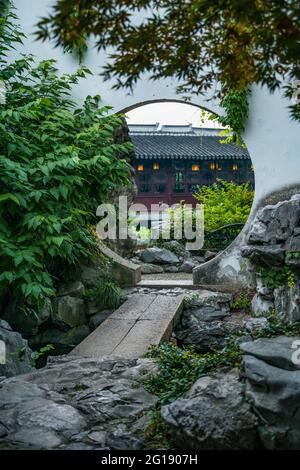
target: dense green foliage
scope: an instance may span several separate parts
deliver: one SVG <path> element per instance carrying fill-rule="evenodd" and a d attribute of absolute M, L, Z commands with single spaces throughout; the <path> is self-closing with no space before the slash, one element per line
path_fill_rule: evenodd
<path fill-rule="evenodd" d="M 221 93 L 215 83 L 225 83 L 230 90 L 237 91 L 245 90 L 253 83 L 265 84 L 272 90 L 286 82 L 292 83 L 300 78 L 300 61 L 299 48 L 300 26 L 300 0 L 188 0 L 112 0 L 108 1 L 88 0 L 56 0 L 53 11 L 39 22 L 38 37 L 42 39 L 50 38 L 55 40 L 57 44 L 76 50 L 83 49 L 88 38 L 94 38 L 99 49 L 113 46 L 114 50 L 111 58 L 106 65 L 104 76 L 108 79 L 116 79 L 116 86 L 133 87 L 136 82 L 145 72 L 149 72 L 153 79 L 169 77 L 178 79 L 181 85 L 178 90 L 190 96 L 191 92 L 201 93 L 209 89 L 213 93 Z M 300 121 L 300 103 L 292 108 L 292 116 Z M 143 20 L 137 22 L 137 16 Z"/>
<path fill-rule="evenodd" d="M 242 138 L 242 134 L 245 129 L 245 123 L 248 117 L 249 112 L 248 97 L 250 93 L 249 89 L 239 91 L 233 90 L 226 90 L 225 86 L 224 91 L 225 93 L 221 100 L 221 105 L 225 112 L 225 114 L 217 118 L 218 122 L 223 126 L 228 128 L 220 132 L 220 136 L 227 137 L 220 143 L 228 143 L 235 142 L 239 145 L 244 146 Z"/>
<path fill-rule="evenodd" d="M 100 278 L 96 286 L 91 293 L 95 299 L 100 308 L 110 308 L 115 309 L 120 305 L 121 301 L 121 294 L 122 292 L 120 287 L 117 282 L 111 279 L 107 276 L 102 276 L 104 277 Z"/>
<path fill-rule="evenodd" d="M 15 18 L 13 14 L 0 18 L 0 80 L 4 81 L 7 89 L 6 104 L 0 104 L 0 237 L 1 242 L 0 263 L 0 287 L 2 291 L 9 289 L 10 295 L 26 298 L 29 303 L 40 303 L 46 297 L 54 294 L 55 283 L 62 272 L 78 263 L 82 259 L 95 255 L 97 242 L 89 226 L 95 221 L 95 212 L 98 205 L 109 199 L 109 194 L 119 186 L 129 183 L 127 162 L 119 157 L 131 151 L 131 143 L 114 144 L 115 131 L 122 122 L 122 116 L 108 116 L 108 107 L 100 107 L 100 98 L 88 96 L 81 107 L 76 107 L 71 97 L 72 86 L 90 73 L 84 66 L 73 74 L 59 76 L 53 60 L 45 60 L 39 63 L 30 55 L 25 55 L 9 64 L 4 54 L 17 42 L 21 43 L 23 37 L 14 24 Z"/>
<path fill-rule="evenodd" d="M 148 391 L 159 396 L 160 403 L 163 404 L 173 401 L 178 398 L 189 389 L 196 380 L 203 375 L 214 372 L 219 368 L 224 367 L 233 367 L 242 365 L 242 353 L 239 347 L 239 340 L 246 332 L 241 331 L 227 338 L 226 346 L 222 349 L 204 354 L 198 354 L 191 348 L 182 348 L 178 347 L 172 343 L 163 343 L 159 345 L 152 346 L 148 354 L 148 357 L 154 358 L 157 364 L 159 369 L 158 373 L 154 374 L 147 378 L 144 385 Z M 281 335 L 292 336 L 299 336 L 300 332 L 300 323 L 287 321 L 277 316 L 273 310 L 265 315 L 268 319 L 268 325 L 262 329 L 257 329 L 251 333 L 252 338 L 256 339 L 260 337 L 272 337 Z"/>
<path fill-rule="evenodd" d="M 295 273 L 289 266 L 285 266 L 281 268 L 274 267 L 270 268 L 259 268 L 259 271 L 262 278 L 263 282 L 268 288 L 272 290 L 280 287 L 286 284 L 290 287 L 293 287 L 295 284 Z"/>
<path fill-rule="evenodd" d="M 244 223 L 247 221 L 252 205 L 254 193 L 250 188 L 248 183 L 244 184 L 240 184 L 218 180 L 218 182 L 210 186 L 205 186 L 199 187 L 194 196 L 200 203 L 204 204 L 204 222 L 205 230 L 208 231 L 216 229 L 225 225 L 236 223 Z"/>
<path fill-rule="evenodd" d="M 198 187 L 197 191 L 193 194 L 200 204 L 204 204 L 204 248 L 209 249 L 223 250 L 234 240 L 241 230 L 240 226 L 229 227 L 225 227 L 231 224 L 243 224 L 247 221 L 252 205 L 254 195 L 254 191 L 250 189 L 249 184 L 238 184 L 234 182 L 228 182 L 221 180 L 216 180 L 218 181 L 210 186 L 204 186 Z M 194 232 L 200 229 L 201 217 L 199 217 L 197 228 L 196 223 L 196 212 L 182 201 L 168 211 L 170 219 L 163 229 L 158 240 L 155 240 L 155 245 L 163 246 L 168 239 L 175 239 L 183 243 L 187 242 L 184 232 L 184 220 L 191 221 Z M 213 231 L 224 226 L 224 233 L 214 233 Z M 182 238 L 178 240 L 178 233 L 175 234 L 175 230 L 182 233 Z"/>
<path fill-rule="evenodd" d="M 159 345 L 152 346 L 148 354 L 148 357 L 154 358 L 159 368 L 159 372 L 150 376 L 146 381 L 145 386 L 148 391 L 159 396 L 161 405 L 175 400 L 185 393 L 200 376 L 212 371 L 217 367 L 226 365 L 230 366 L 239 365 L 241 360 L 241 355 L 238 347 L 229 341 L 229 345 L 223 350 L 205 354 L 198 354 L 191 348 L 181 348 L 172 343 L 163 343 Z"/>

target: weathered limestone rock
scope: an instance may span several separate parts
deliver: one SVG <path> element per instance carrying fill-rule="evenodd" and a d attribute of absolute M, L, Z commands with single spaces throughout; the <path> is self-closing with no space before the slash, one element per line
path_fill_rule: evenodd
<path fill-rule="evenodd" d="M 142 264 L 141 260 L 136 256 L 136 252 L 135 255 L 135 256 L 131 258 L 130 259 L 132 263 L 137 264 Z"/>
<path fill-rule="evenodd" d="M 275 205 L 268 205 L 261 209 L 254 220 L 250 230 L 248 241 L 250 244 L 261 243 L 275 243 L 284 241 L 292 235 L 294 229 L 298 226 L 300 219 L 300 195 L 294 195 L 290 200 L 279 202 Z"/>
<path fill-rule="evenodd" d="M 197 263 L 199 266 L 199 264 L 203 264 L 205 261 L 205 260 L 204 256 L 202 256 L 194 255 L 193 258 Z"/>
<path fill-rule="evenodd" d="M 287 241 L 286 246 L 286 250 L 289 252 L 293 252 L 291 253 L 298 252 L 299 254 L 300 250 L 300 233 L 298 233 L 298 230 L 300 229 L 294 229 L 294 235 L 290 237 Z"/>
<path fill-rule="evenodd" d="M 56 299 L 52 314 L 52 318 L 53 322 L 64 327 L 70 328 L 78 326 L 84 324 L 86 320 L 85 315 L 85 309 L 84 300 L 75 297 L 67 296 Z"/>
<path fill-rule="evenodd" d="M 163 248 L 164 248 L 174 253 L 179 257 L 185 257 L 190 253 L 185 249 L 185 245 L 183 244 L 182 244 L 176 240 L 169 240 L 171 241 L 167 241 L 163 244 Z"/>
<path fill-rule="evenodd" d="M 175 273 L 179 272 L 179 268 L 177 266 L 171 265 L 172 266 L 167 266 L 164 268 L 165 272 Z"/>
<path fill-rule="evenodd" d="M 186 303 L 188 306 L 188 308 L 197 308 L 207 306 L 211 306 L 217 309 L 221 309 L 226 308 L 228 311 L 233 298 L 232 294 L 210 291 L 203 289 L 195 295 L 194 293 L 191 293 L 186 296 Z"/>
<path fill-rule="evenodd" d="M 184 272 L 191 273 L 193 270 L 198 264 L 198 262 L 192 258 L 187 258 L 179 267 L 179 271 Z"/>
<path fill-rule="evenodd" d="M 230 304 L 232 300 L 232 295 L 218 292 L 207 291 L 203 290 L 196 296 L 192 294 L 185 298 L 186 309 L 182 315 L 180 321 L 175 330 L 176 339 L 182 344 L 189 345 L 194 345 L 198 352 L 204 353 L 214 348 L 220 348 L 224 346 L 226 341 L 227 336 L 237 331 L 241 328 L 241 321 L 232 321 L 233 317 L 230 317 Z"/>
<path fill-rule="evenodd" d="M 27 341 L 23 339 L 21 335 L 17 332 L 14 332 L 6 321 L 0 319 L 0 340 L 5 343 L 6 355 L 6 360 L 5 364 L 0 363 L 0 376 L 12 377 L 13 376 L 26 373 L 33 369 L 31 362 L 31 356 L 32 352 L 28 346 Z"/>
<path fill-rule="evenodd" d="M 243 247 L 241 251 L 243 256 L 249 258 L 251 262 L 255 264 L 259 264 L 259 265 L 268 267 L 275 266 L 280 266 L 284 264 L 285 256 L 285 248 L 281 245 L 265 245 L 263 246 L 249 246 Z"/>
<path fill-rule="evenodd" d="M 282 286 L 274 290 L 274 296 L 275 308 L 277 315 L 281 316 L 289 320 L 294 321 L 300 321 L 300 287 L 298 283 L 292 287 Z"/>
<path fill-rule="evenodd" d="M 209 261 L 196 267 L 193 272 L 193 278 L 194 284 L 215 284 L 213 285 L 228 284 L 235 286 L 239 290 L 242 288 L 247 288 L 251 287 L 253 282 L 252 275 L 249 270 L 249 261 L 240 255 L 242 243 L 238 240 L 246 235 L 242 232 L 237 238 L 229 247 Z"/>
<path fill-rule="evenodd" d="M 295 342 L 300 340 L 300 338 L 294 337 L 278 336 L 280 337 L 268 338 L 260 338 L 251 342 L 242 343 L 240 347 L 244 354 L 253 356 L 275 367 L 287 370 L 300 370 L 300 364 L 296 364 L 291 360 L 296 349 L 292 347 Z"/>
<path fill-rule="evenodd" d="M 185 396 L 168 405 L 162 407 L 161 415 L 168 427 L 170 438 L 174 444 L 181 449 L 217 450 L 253 449 L 255 445 L 257 421 L 255 415 L 251 412 L 249 404 L 244 400 L 242 385 L 239 381 L 238 372 L 234 369 L 229 372 L 217 374 L 200 378 Z"/>
<path fill-rule="evenodd" d="M 203 290 L 196 294 L 190 294 L 185 297 L 185 309 L 175 330 L 175 336 L 179 344 L 188 345 L 193 345 L 198 353 L 205 353 L 215 349 L 221 349 L 226 345 L 227 337 L 241 331 L 245 326 L 245 322 L 249 319 L 249 315 L 245 314 L 231 314 L 230 308 L 233 298 L 232 294 L 217 292 Z M 251 326 L 249 325 L 248 331 L 250 331 Z"/>
<path fill-rule="evenodd" d="M 86 314 L 89 318 L 90 317 L 98 313 L 99 311 L 99 305 L 98 307 L 97 302 L 95 299 L 91 299 L 85 302 L 86 310 Z"/>
<path fill-rule="evenodd" d="M 49 449 L 56 448 L 65 442 L 67 438 L 73 434 L 77 433 L 86 427 L 86 421 L 80 412 L 68 404 L 62 395 L 46 391 L 46 388 L 25 381 L 26 376 L 22 376 L 22 380 L 19 381 L 5 382 L 0 389 L 0 420 L 6 430 L 6 434 L 0 438 L 0 444 L 3 440 L 9 448 L 10 444 L 14 444 L 20 449 L 32 448 L 35 449 Z"/>
<path fill-rule="evenodd" d="M 261 295 L 261 297 L 269 300 L 273 300 L 274 297 L 273 292 L 272 290 L 265 285 L 260 275 L 256 275 L 256 292 Z"/>
<path fill-rule="evenodd" d="M 83 283 L 80 281 L 74 281 L 76 282 L 69 283 L 60 287 L 58 291 L 58 295 L 61 296 L 68 296 L 81 298 L 84 294 L 85 289 Z"/>
<path fill-rule="evenodd" d="M 17 331 L 26 337 L 36 334 L 40 326 L 50 318 L 51 312 L 51 306 L 47 305 L 39 311 L 33 308 L 23 308 L 15 302 L 13 302 L 8 306 L 3 315 L 3 319 L 8 322 L 12 329 Z"/>
<path fill-rule="evenodd" d="M 176 254 L 167 249 L 155 247 L 145 249 L 140 256 L 141 260 L 145 263 L 158 264 L 175 264 L 179 263 L 179 260 Z"/>
<path fill-rule="evenodd" d="M 208 250 L 206 250 L 204 254 L 204 258 L 205 262 L 212 260 L 217 254 L 218 253 Z"/>
<path fill-rule="evenodd" d="M 267 299 L 260 294 L 256 293 L 258 294 L 255 294 L 251 302 L 251 310 L 254 316 L 263 316 L 268 313 L 270 309 L 274 308 L 274 302 L 271 300 Z"/>
<path fill-rule="evenodd" d="M 259 266 L 268 267 L 271 271 L 279 268 L 284 269 L 288 266 L 290 267 L 289 282 L 283 279 L 280 287 L 271 290 L 264 286 L 260 275 L 256 275 L 256 294 L 253 299 L 252 304 L 252 310 L 255 315 L 262 315 L 271 308 L 275 308 L 276 314 L 289 320 L 297 322 L 300 318 L 300 296 L 299 275 L 297 270 L 300 266 L 300 194 L 296 194 L 286 201 L 279 202 L 275 205 L 267 205 L 258 212 L 250 229 L 248 240 L 249 245 L 242 248 L 242 254 L 255 264 Z M 293 275 L 295 282 L 293 287 L 290 287 L 292 277 Z"/>
<path fill-rule="evenodd" d="M 141 264 L 141 270 L 142 274 L 153 274 L 160 273 L 164 272 L 164 270 L 161 266 L 149 263 L 145 263 Z"/>
<path fill-rule="evenodd" d="M 91 264 L 89 265 L 82 265 L 80 266 L 81 270 L 81 273 L 80 278 L 84 285 L 91 288 L 96 286 L 99 282 L 99 280 L 103 274 L 103 268 L 99 265 L 95 264 Z"/>
<path fill-rule="evenodd" d="M 256 330 L 260 330 L 265 329 L 268 325 L 268 319 L 264 317 L 259 317 L 257 318 L 250 318 L 245 321 L 244 322 L 244 327 L 247 332 L 251 333 Z"/>
<path fill-rule="evenodd" d="M 196 322 L 209 322 L 217 320 L 222 320 L 226 317 L 229 317 L 230 315 L 229 309 L 210 306 L 203 306 L 203 307 L 185 310 L 182 316 L 182 324 L 185 325 L 191 322 L 192 318 Z"/>
<path fill-rule="evenodd" d="M 239 331 L 242 327 L 241 323 L 230 320 L 217 321 L 215 320 L 199 321 L 196 316 L 192 315 L 187 318 L 184 316 L 181 323 L 175 331 L 176 338 L 181 344 L 194 346 L 196 351 L 200 353 L 205 353 L 215 349 L 220 349 L 225 346 L 227 337 Z"/>
<path fill-rule="evenodd" d="M 300 415 L 299 411 L 300 393 L 300 367 L 298 363 L 299 355 L 293 345 L 294 340 L 299 342 L 299 338 L 278 337 L 270 339 L 262 339 L 241 345 L 242 349 L 246 354 L 244 358 L 245 372 L 247 378 L 246 387 L 246 395 L 260 415 L 266 424 L 259 427 L 260 437 L 266 449 L 299 449 L 300 443 Z M 292 354 L 296 354 L 296 361 Z"/>
<path fill-rule="evenodd" d="M 99 359 L 63 357 L 49 358 L 49 366 L 18 378 L 8 379 L 0 383 L 0 422 L 4 426 L 0 436 L 0 449 L 10 448 L 25 449 L 31 448 L 38 449 L 121 449 L 140 449 L 143 443 L 142 428 L 136 425 L 156 404 L 157 398 L 140 387 L 132 387 L 140 373 L 147 374 L 153 370 L 153 364 L 148 360 L 128 360 L 103 358 Z"/>

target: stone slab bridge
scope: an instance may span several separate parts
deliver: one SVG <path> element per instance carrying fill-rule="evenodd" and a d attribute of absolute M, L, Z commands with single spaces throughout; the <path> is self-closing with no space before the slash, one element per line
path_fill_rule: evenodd
<path fill-rule="evenodd" d="M 250 113 L 245 132 L 243 136 L 253 162 L 255 177 L 255 198 L 249 219 L 241 233 L 229 247 L 214 259 L 196 268 L 193 273 L 193 284 L 227 284 L 238 286 L 249 285 L 250 281 L 246 262 L 241 256 L 241 246 L 243 245 L 252 221 L 258 209 L 263 205 L 285 199 L 300 191 L 300 170 L 299 157 L 300 139 L 299 124 L 290 119 L 288 107 L 291 103 L 285 98 L 280 90 L 272 94 L 264 87 L 254 86 L 250 98 Z M 74 89 L 74 95 L 79 103 L 88 94 L 100 94 L 104 105 L 113 106 L 115 112 L 125 112 L 136 107 L 152 102 L 173 101 L 184 102 L 184 98 L 176 93 L 177 82 L 170 80 L 162 80 L 151 83 L 146 75 L 136 86 L 132 95 L 123 90 L 112 90 L 112 82 L 103 82 L 100 77 L 101 67 L 107 60 L 104 52 L 98 53 L 92 43 L 85 60 L 86 64 L 95 74 L 82 82 Z M 24 40 L 25 49 L 39 59 L 52 58 L 57 60 L 58 69 L 62 72 L 73 72 L 78 66 L 77 60 L 70 54 L 66 53 L 60 48 L 55 48 L 48 42 L 43 43 L 35 41 L 33 34 L 37 20 L 51 10 L 54 0 L 41 0 L 31 3 L 29 9 L 27 0 L 15 0 L 15 4 L 22 28 L 28 38 Z M 209 100 L 209 96 L 200 96 L 190 95 L 189 103 L 197 107 L 202 107 L 217 114 L 224 112 L 217 101 Z M 135 332 L 148 318 L 142 320 L 142 315 L 151 318 L 153 305 L 147 309 L 139 312 L 140 316 L 133 329 L 129 328 L 126 334 L 135 337 Z M 119 337 L 114 343 L 115 351 L 125 352 Z M 117 322 L 118 312 L 111 321 Z M 175 317 L 177 311 L 174 305 L 173 317 Z M 101 334 L 104 342 L 105 336 L 104 329 Z M 13 56 L 18 56 L 19 52 L 15 51 Z M 85 346 L 80 345 L 78 351 Z"/>

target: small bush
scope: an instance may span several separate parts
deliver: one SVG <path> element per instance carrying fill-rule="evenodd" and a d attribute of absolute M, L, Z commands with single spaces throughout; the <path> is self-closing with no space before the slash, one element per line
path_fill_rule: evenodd
<path fill-rule="evenodd" d="M 251 306 L 251 298 L 247 292 L 242 291 L 236 296 L 231 306 L 231 310 L 234 311 L 240 311 L 238 310 L 246 311 L 246 312 L 250 310 Z"/>
<path fill-rule="evenodd" d="M 171 445 L 168 440 L 167 431 L 168 430 L 167 426 L 161 416 L 160 411 L 157 407 L 157 409 L 150 411 L 150 422 L 146 427 L 143 433 L 145 438 L 145 447 L 149 449 L 167 449 L 171 447 Z"/>
<path fill-rule="evenodd" d="M 295 274 L 291 268 L 287 266 L 280 268 L 273 267 L 271 268 L 258 268 L 263 282 L 268 288 L 272 290 L 280 287 L 286 284 L 290 287 L 294 287 L 296 281 L 295 278 Z"/>
<path fill-rule="evenodd" d="M 120 305 L 121 301 L 121 297 L 122 291 L 120 287 L 117 282 L 107 277 L 103 277 L 99 282 L 93 291 L 93 295 L 95 298 L 98 305 L 103 308 L 108 308 L 115 309 Z"/>
<path fill-rule="evenodd" d="M 253 190 L 250 189 L 249 183 L 243 184 L 238 184 L 234 182 L 227 182 L 219 179 L 218 182 L 208 186 L 198 187 L 197 191 L 193 194 L 198 201 L 200 203 L 204 204 L 204 218 L 205 230 L 208 231 L 214 230 L 225 225 L 236 223 L 244 223 L 247 221 L 252 205 L 254 194 Z"/>

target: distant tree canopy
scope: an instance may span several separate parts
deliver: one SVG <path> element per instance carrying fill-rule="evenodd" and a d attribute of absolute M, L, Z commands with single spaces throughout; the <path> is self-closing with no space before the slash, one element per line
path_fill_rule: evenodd
<path fill-rule="evenodd" d="M 95 37 L 98 49 L 104 49 L 113 45 L 112 61 L 106 64 L 104 74 L 106 79 L 116 78 L 116 87 L 132 87 L 144 72 L 151 72 L 153 80 L 165 77 L 177 77 L 183 84 L 179 90 L 198 93 L 215 88 L 216 81 L 223 84 L 231 89 L 242 90 L 252 83 L 266 84 L 272 91 L 284 80 L 292 82 L 300 78 L 300 4 L 298 0 L 57 0 L 51 15 L 42 19 L 38 24 L 37 38 L 42 39 L 54 39 L 57 44 L 82 53 L 88 37 Z"/>

